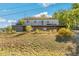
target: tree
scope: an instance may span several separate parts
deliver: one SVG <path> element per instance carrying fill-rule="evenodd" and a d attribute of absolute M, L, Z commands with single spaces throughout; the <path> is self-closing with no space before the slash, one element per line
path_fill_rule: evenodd
<path fill-rule="evenodd" d="M 79 4 L 72 4 L 72 8 L 69 10 L 65 10 L 54 13 L 54 17 L 59 20 L 59 24 L 62 25 L 66 25 L 67 28 L 72 28 L 78 25 L 79 25 Z"/>
<path fill-rule="evenodd" d="M 25 22 L 24 19 L 23 19 L 19 20 L 19 21 L 17 25 L 24 25 Z"/>
<path fill-rule="evenodd" d="M 68 16 L 68 15 L 67 11 L 63 10 L 63 11 L 56 12 L 54 15 L 55 18 L 59 20 L 59 24 L 62 25 L 67 25 L 67 20 L 66 20 Z"/>
<path fill-rule="evenodd" d="M 79 3 L 76 3 L 72 4 L 72 9 L 74 9 L 79 8 Z"/>

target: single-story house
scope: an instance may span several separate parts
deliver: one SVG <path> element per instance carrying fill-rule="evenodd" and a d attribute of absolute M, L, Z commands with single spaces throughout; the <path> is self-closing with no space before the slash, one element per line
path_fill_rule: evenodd
<path fill-rule="evenodd" d="M 48 30 L 56 28 L 57 29 L 61 27 L 66 27 L 63 25 L 64 26 L 59 25 L 59 21 L 57 19 L 49 18 L 45 18 L 42 20 L 39 19 L 41 18 L 35 18 L 31 20 L 31 19 L 24 18 L 26 19 L 24 19 L 25 23 L 22 25 L 17 25 L 11 26 L 18 32 L 20 32 L 25 31 L 25 27 L 28 26 L 32 26 L 33 28 L 33 30 L 38 29 L 44 30 Z"/>

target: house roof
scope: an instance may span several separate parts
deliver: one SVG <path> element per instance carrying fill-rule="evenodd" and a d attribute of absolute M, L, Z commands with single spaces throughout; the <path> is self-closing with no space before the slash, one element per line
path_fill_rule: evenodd
<path fill-rule="evenodd" d="M 28 18 L 23 18 L 21 19 L 28 20 L 53 20 L 54 19 L 55 20 L 57 18 L 53 18 L 49 17 L 50 18 L 42 17 L 26 17 Z"/>
<path fill-rule="evenodd" d="M 46 26 L 49 27 L 47 26 L 54 27 L 66 27 L 63 25 L 13 25 L 13 27 L 24 26 L 43 26 L 41 27 Z"/>

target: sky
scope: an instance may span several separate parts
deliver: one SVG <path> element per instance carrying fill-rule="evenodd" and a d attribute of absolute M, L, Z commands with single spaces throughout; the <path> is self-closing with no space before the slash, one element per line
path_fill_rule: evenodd
<path fill-rule="evenodd" d="M 72 4 L 70 3 L 3 3 L 1 4 L 0 2 L 0 28 L 5 27 L 9 25 L 14 24 L 20 19 L 26 17 L 31 17 L 35 15 L 42 14 L 44 13 L 45 15 L 45 13 L 49 15 L 50 16 L 51 16 L 56 12 L 60 10 L 67 10 L 71 8 L 72 6 Z"/>

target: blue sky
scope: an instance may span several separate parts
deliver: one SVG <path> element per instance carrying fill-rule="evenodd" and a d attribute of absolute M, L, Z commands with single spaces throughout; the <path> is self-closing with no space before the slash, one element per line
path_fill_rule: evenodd
<path fill-rule="evenodd" d="M 47 3 L 13 3 L 5 4 L 7 3 L 1 4 L 0 2 L 0 27 L 5 27 L 11 24 L 11 22 L 13 22 L 15 23 L 16 21 L 17 20 L 21 19 L 19 18 L 29 17 L 42 13 L 46 12 L 49 14 L 47 15 L 51 15 L 50 16 L 54 14 L 54 12 L 61 10 L 67 10 L 71 8 L 72 6 L 72 4 L 68 3 L 56 3 L 58 4 L 54 3 L 51 4 Z M 14 22 L 14 21 L 15 21 L 15 22 Z"/>

